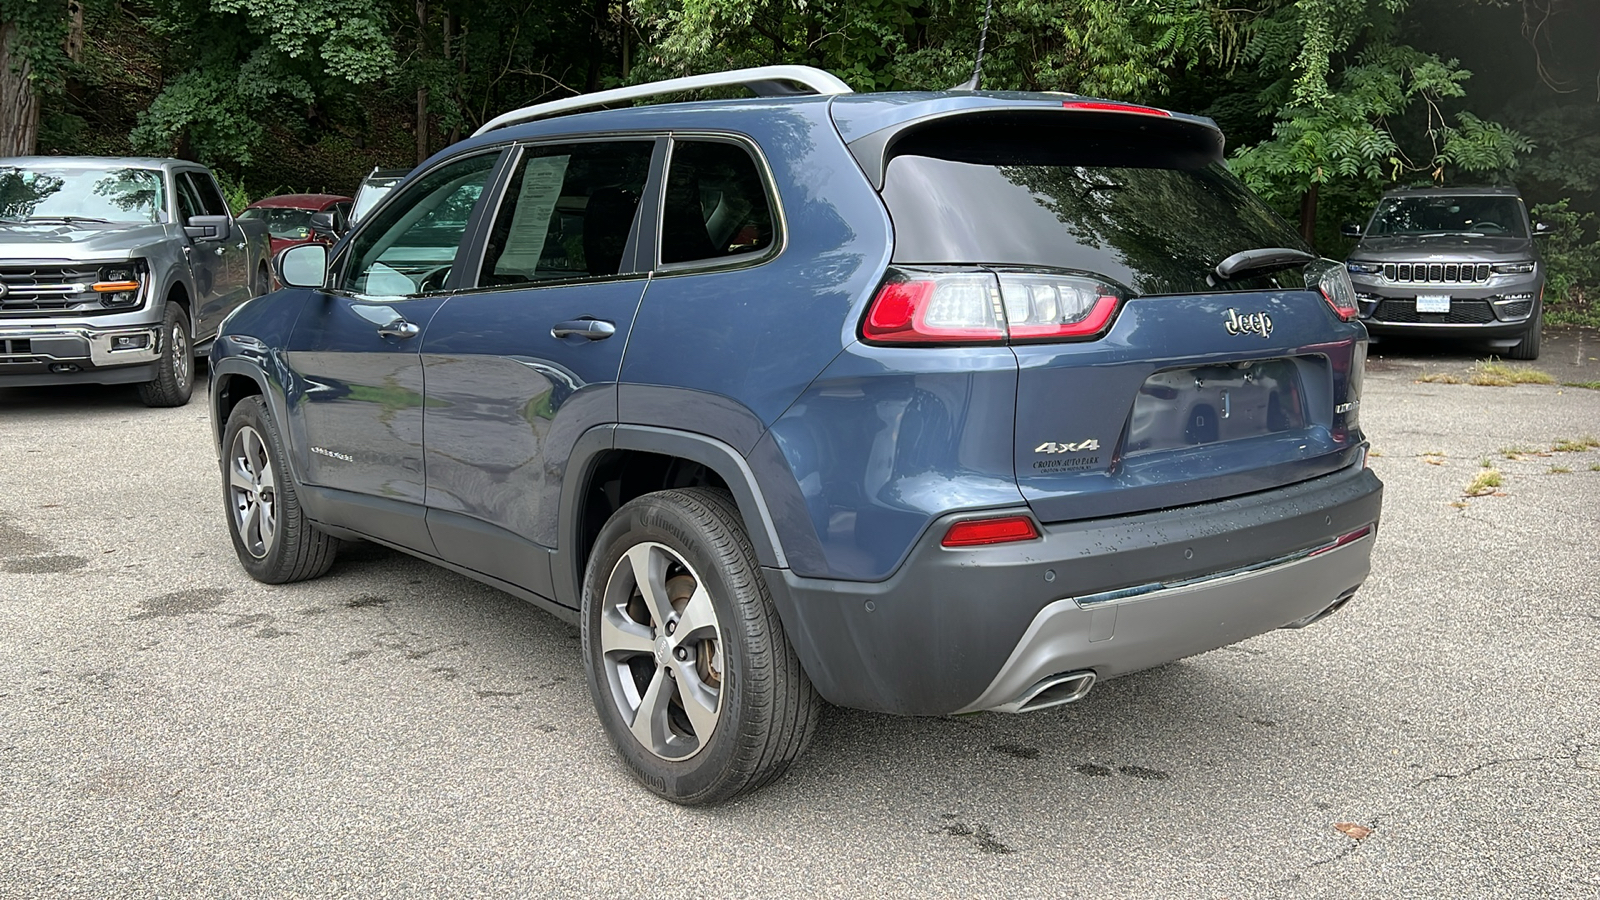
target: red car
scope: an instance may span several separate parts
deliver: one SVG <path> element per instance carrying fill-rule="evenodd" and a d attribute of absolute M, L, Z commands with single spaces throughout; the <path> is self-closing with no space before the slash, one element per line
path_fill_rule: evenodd
<path fill-rule="evenodd" d="M 270 252 L 274 257 L 287 247 L 310 242 L 333 243 L 333 235 L 314 233 L 311 224 L 312 215 L 317 212 L 332 211 L 334 235 L 343 233 L 348 224 L 352 201 L 348 196 L 328 194 L 287 194 L 262 199 L 251 204 L 241 212 L 239 218 L 264 220 L 267 225 L 271 243 Z"/>

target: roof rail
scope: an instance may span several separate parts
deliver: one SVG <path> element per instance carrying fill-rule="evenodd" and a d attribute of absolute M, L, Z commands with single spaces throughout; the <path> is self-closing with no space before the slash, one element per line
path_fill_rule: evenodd
<path fill-rule="evenodd" d="M 707 88 L 743 86 L 759 96 L 778 96 L 800 94 L 834 95 L 853 92 L 846 83 L 829 73 L 815 67 L 795 65 L 774 65 L 676 78 L 579 95 L 520 108 L 495 117 L 474 132 L 474 137 L 505 126 L 612 104 Z"/>

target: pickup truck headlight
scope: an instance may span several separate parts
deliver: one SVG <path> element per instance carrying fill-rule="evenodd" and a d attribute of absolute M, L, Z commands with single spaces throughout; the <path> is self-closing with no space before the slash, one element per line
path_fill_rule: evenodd
<path fill-rule="evenodd" d="M 98 279 L 90 288 L 100 296 L 102 306 L 109 308 L 131 308 L 140 304 L 144 277 L 144 267 L 141 263 L 132 262 L 105 266 L 99 270 Z"/>
<path fill-rule="evenodd" d="M 1531 274 L 1535 269 L 1535 262 L 1531 261 L 1494 264 L 1491 270 L 1496 274 L 1505 274 L 1509 275 L 1520 274 Z"/>

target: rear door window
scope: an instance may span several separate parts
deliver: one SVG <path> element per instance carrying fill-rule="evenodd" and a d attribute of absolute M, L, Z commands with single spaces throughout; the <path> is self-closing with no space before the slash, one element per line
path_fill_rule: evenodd
<path fill-rule="evenodd" d="M 753 156 L 743 145 L 732 141 L 705 139 L 675 139 L 670 159 L 662 212 L 660 260 L 666 265 L 753 259 L 772 248 L 776 239 L 772 207 L 766 185 Z"/>
<path fill-rule="evenodd" d="M 1299 270 L 1214 284 L 1215 265 L 1237 251 L 1269 247 L 1306 248 L 1296 233 L 1219 162 L 1183 152 L 1166 153 L 1153 139 L 1128 134 L 1126 152 L 1119 152 L 1111 137 L 1076 134 L 1070 129 L 1018 129 L 987 135 L 981 145 L 922 140 L 889 161 L 883 192 L 895 229 L 894 261 L 909 264 L 986 264 L 1057 268 L 1101 275 L 1142 295 L 1283 287 L 1301 289 L 1305 282 Z"/>
<path fill-rule="evenodd" d="M 550 281 L 612 276 L 633 269 L 623 263 L 648 175 L 655 142 L 649 139 L 526 148 L 510 178 L 488 237 L 478 280 L 479 288 L 505 287 Z"/>

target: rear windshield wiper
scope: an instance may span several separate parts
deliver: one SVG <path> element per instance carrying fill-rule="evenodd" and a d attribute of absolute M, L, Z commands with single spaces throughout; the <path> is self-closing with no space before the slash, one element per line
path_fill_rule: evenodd
<path fill-rule="evenodd" d="M 1276 247 L 1245 250 L 1230 255 L 1216 266 L 1215 273 L 1218 278 L 1227 280 L 1305 265 L 1316 258 L 1313 254 L 1296 249 Z"/>

